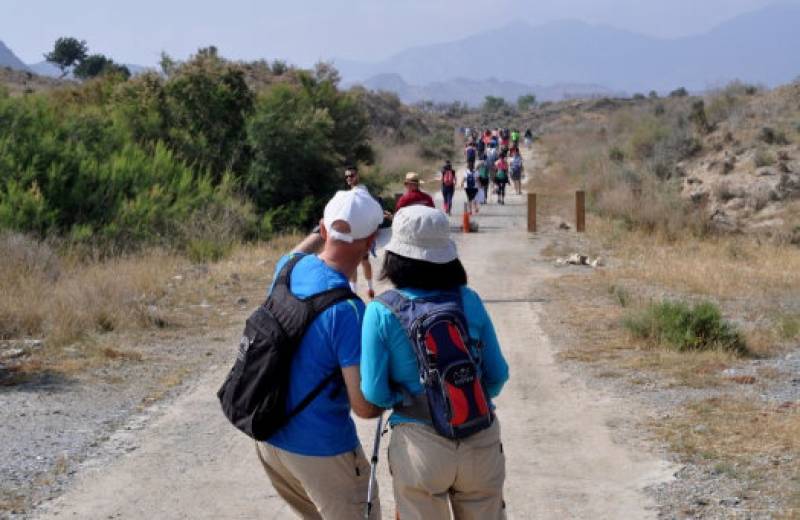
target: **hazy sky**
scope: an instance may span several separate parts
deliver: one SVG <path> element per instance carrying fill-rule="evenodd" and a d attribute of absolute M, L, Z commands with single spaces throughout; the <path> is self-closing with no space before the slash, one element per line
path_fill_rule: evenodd
<path fill-rule="evenodd" d="M 0 37 L 24 62 L 39 62 L 58 36 L 68 35 L 87 40 L 91 51 L 104 53 L 120 62 L 154 65 L 162 50 L 181 60 L 202 46 L 215 44 L 224 56 L 236 59 L 281 58 L 300 65 L 309 65 L 320 59 L 341 58 L 376 60 L 411 46 L 451 40 L 520 20 L 535 24 L 566 18 L 573 18 L 662 37 L 672 37 L 702 32 L 731 17 L 776 2 L 772 0 L 298 0 L 140 0 L 128 1 L 90 0 L 0 0 Z"/>

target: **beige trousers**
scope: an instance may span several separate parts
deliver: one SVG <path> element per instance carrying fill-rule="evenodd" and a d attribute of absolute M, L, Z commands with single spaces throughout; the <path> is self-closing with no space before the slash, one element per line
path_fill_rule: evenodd
<path fill-rule="evenodd" d="M 413 423 L 396 425 L 392 430 L 388 456 L 398 514 L 401 520 L 445 520 L 451 518 L 451 509 L 455 520 L 504 520 L 506 516 L 502 490 L 505 477 L 505 461 L 500 438 L 500 425 L 496 420 L 492 427 L 461 441 L 453 441 L 438 435 L 431 426 Z"/>
<path fill-rule="evenodd" d="M 259 458 L 276 491 L 303 520 L 351 520 L 364 518 L 370 471 L 370 466 L 360 446 L 355 450 L 337 456 L 323 457 L 298 455 L 275 447 L 265 442 L 256 442 L 256 447 Z M 371 519 L 380 520 L 380 507 L 376 486 Z"/>

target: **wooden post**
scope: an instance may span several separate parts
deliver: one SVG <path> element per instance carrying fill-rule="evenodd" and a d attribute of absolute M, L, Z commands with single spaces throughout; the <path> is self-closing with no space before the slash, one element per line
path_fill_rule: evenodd
<path fill-rule="evenodd" d="M 469 233 L 471 229 L 470 228 L 470 220 L 469 203 L 464 203 L 464 210 L 462 218 L 462 229 L 464 233 Z"/>
<path fill-rule="evenodd" d="M 528 202 L 527 206 L 528 212 L 528 232 L 537 232 L 536 211 L 536 193 L 528 193 Z"/>
<path fill-rule="evenodd" d="M 585 191 L 576 191 L 576 230 L 580 233 L 585 232 Z"/>

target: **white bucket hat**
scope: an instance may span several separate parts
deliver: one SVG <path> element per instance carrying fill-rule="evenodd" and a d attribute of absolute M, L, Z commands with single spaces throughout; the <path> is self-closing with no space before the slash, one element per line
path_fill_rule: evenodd
<path fill-rule="evenodd" d="M 385 249 L 400 256 L 438 264 L 448 263 L 458 258 L 456 246 L 449 236 L 449 221 L 446 215 L 440 210 L 420 205 L 406 207 L 397 212 L 393 219 L 392 232 L 392 237 Z"/>

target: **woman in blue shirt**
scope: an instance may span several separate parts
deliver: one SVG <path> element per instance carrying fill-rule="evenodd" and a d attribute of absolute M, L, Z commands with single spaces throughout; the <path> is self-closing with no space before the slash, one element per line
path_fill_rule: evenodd
<path fill-rule="evenodd" d="M 452 440 L 437 433 L 430 421 L 406 416 L 396 411 L 389 419 L 392 432 L 389 450 L 389 461 L 398 513 L 405 520 L 417 519 L 424 520 L 449 519 L 451 507 L 456 519 L 505 519 L 502 491 L 505 474 L 505 462 L 500 439 L 500 426 L 496 418 L 489 427 L 460 440 Z M 455 245 L 449 237 L 449 221 L 441 211 L 421 206 L 413 206 L 399 211 L 394 218 L 392 239 L 387 246 L 381 278 L 390 280 L 406 298 L 430 297 L 457 290 L 460 294 L 470 339 L 481 344 L 479 374 L 489 399 L 497 396 L 508 378 L 508 366 L 501 352 L 492 322 L 478 294 L 467 286 L 467 274 L 458 258 Z M 361 386 L 367 400 L 380 407 L 391 408 L 424 395 L 414 351 L 406 331 L 389 308 L 378 300 L 367 305 L 362 331 Z"/>

